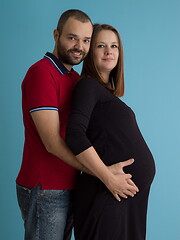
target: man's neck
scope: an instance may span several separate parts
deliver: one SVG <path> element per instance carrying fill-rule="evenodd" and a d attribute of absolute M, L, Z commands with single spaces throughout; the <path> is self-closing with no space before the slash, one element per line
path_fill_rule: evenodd
<path fill-rule="evenodd" d="M 57 57 L 66 68 L 70 71 L 71 71 L 73 66 L 68 64 L 63 63 L 61 60 L 61 58 L 60 60 L 57 52 L 54 48 L 54 52 L 53 50 L 52 54 Z"/>

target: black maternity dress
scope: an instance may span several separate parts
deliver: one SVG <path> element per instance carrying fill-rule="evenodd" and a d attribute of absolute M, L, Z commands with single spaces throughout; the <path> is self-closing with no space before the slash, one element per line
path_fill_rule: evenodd
<path fill-rule="evenodd" d="M 136 161 L 130 166 L 123 168 L 125 172 L 132 174 L 133 180 L 140 190 L 133 198 L 129 197 L 118 202 L 101 181 L 97 178 L 84 173 L 80 174 L 77 183 L 77 187 L 74 198 L 74 231 L 76 240 L 145 240 L 146 226 L 146 220 L 148 197 L 150 188 L 155 172 L 155 167 L 153 157 L 139 130 L 133 111 L 122 101 L 113 95 L 103 86 L 97 81 L 90 78 L 84 78 L 78 82 L 74 92 L 73 106 L 67 129 L 67 134 L 66 139 L 67 143 L 75 155 L 76 155 L 93 146 L 104 163 L 109 165 L 132 158 Z"/>

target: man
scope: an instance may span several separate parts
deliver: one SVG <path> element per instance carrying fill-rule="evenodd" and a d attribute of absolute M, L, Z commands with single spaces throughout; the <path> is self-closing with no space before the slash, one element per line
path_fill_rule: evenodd
<path fill-rule="evenodd" d="M 84 13 L 78 10 L 70 10 L 63 13 L 59 20 L 57 28 L 54 31 L 55 47 L 53 53 L 47 53 L 43 59 L 33 65 L 28 71 L 22 84 L 22 99 L 23 115 L 25 130 L 25 139 L 22 165 L 16 181 L 18 185 L 17 186 L 18 199 L 25 225 L 25 239 L 63 239 L 64 229 L 65 228 L 71 194 L 69 190 L 74 188 L 75 180 L 77 172 L 74 168 L 83 169 L 77 161 L 74 161 L 74 156 L 66 146 L 64 142 L 66 124 L 70 112 L 71 94 L 79 75 L 72 69 L 73 65 L 78 64 L 84 59 L 89 49 L 92 32 L 92 24 L 90 18 Z M 65 161 L 74 167 L 72 168 L 63 161 Z"/>
<path fill-rule="evenodd" d="M 46 53 L 43 59 L 42 59 L 30 67 L 22 83 L 22 101 L 23 115 L 25 130 L 25 139 L 22 166 L 16 180 L 17 184 L 17 192 L 18 200 L 24 222 L 25 230 L 25 239 L 31 240 L 38 239 L 55 240 L 70 239 L 69 231 L 65 229 L 69 214 L 71 204 L 72 190 L 74 188 L 77 171 L 76 169 L 88 172 L 76 159 L 66 145 L 64 141 L 68 117 L 71 109 L 71 95 L 78 78 L 78 74 L 72 68 L 72 66 L 80 63 L 85 57 L 89 50 L 91 37 L 93 29 L 90 18 L 84 13 L 78 10 L 68 10 L 62 14 L 59 20 L 57 28 L 54 32 L 55 47 L 53 53 Z M 127 162 L 124 166 L 131 164 L 133 162 Z"/>

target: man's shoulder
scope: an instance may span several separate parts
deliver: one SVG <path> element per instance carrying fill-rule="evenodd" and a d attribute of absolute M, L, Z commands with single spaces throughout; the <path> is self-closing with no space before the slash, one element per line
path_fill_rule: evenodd
<path fill-rule="evenodd" d="M 51 63 L 48 59 L 44 58 L 42 58 L 31 66 L 30 67 L 28 70 L 26 74 L 25 79 L 31 77 L 39 76 L 46 77 L 50 76 L 54 78 L 60 77 L 61 75 Z"/>
<path fill-rule="evenodd" d="M 68 76 L 70 72 L 72 74 L 69 75 L 72 77 L 78 78 L 79 76 L 79 75 L 75 70 L 71 70 L 73 71 L 63 74 L 61 73 L 63 72 L 58 71 L 58 70 L 48 59 L 44 58 L 42 58 L 42 59 L 38 61 L 31 66 L 28 71 L 32 72 L 33 70 L 33 72 L 36 71 L 34 72 L 44 71 L 46 72 L 47 71 L 51 73 L 51 74 L 59 77 L 64 76 Z"/>
<path fill-rule="evenodd" d="M 43 58 L 35 63 L 31 66 L 30 67 L 27 72 L 23 80 L 22 85 L 24 85 L 24 86 L 28 83 L 36 82 L 37 81 L 39 82 L 43 80 L 44 82 L 46 79 L 50 79 L 54 78 L 52 77 L 53 75 L 49 65 L 48 60 L 47 60 Z"/>
<path fill-rule="evenodd" d="M 77 72 L 73 70 L 70 72 L 66 74 L 63 74 L 57 70 L 51 62 L 47 59 L 46 58 L 42 58 L 42 59 L 33 64 L 28 70 L 24 78 L 23 83 L 24 83 L 32 81 L 43 81 L 47 80 L 48 81 L 50 80 L 60 83 L 59 80 L 62 79 L 61 83 L 68 82 L 67 79 L 71 78 L 73 84 L 77 82 L 79 76 Z"/>
<path fill-rule="evenodd" d="M 50 69 L 48 70 L 53 69 L 51 66 L 51 64 L 47 59 L 43 58 L 41 59 L 32 65 L 29 69 L 30 71 L 34 70 L 43 69 Z"/>

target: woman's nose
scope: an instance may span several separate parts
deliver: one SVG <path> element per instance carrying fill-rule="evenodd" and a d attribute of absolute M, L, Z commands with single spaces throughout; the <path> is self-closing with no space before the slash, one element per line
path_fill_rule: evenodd
<path fill-rule="evenodd" d="M 105 54 L 110 55 L 112 54 L 112 49 L 109 47 L 108 46 L 105 50 Z"/>

